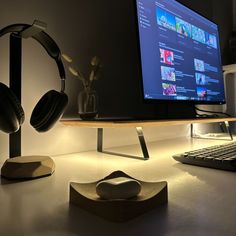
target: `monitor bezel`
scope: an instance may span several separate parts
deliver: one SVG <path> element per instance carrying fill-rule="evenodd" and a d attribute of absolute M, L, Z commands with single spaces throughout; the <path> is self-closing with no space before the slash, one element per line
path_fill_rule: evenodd
<path fill-rule="evenodd" d="M 137 41 L 138 63 L 138 71 L 140 84 L 142 92 L 142 98 L 144 102 L 145 103 L 149 103 L 153 104 L 162 102 L 169 103 L 181 104 L 198 105 L 222 105 L 226 104 L 225 84 L 224 81 L 223 69 L 221 53 L 221 48 L 219 44 L 219 46 L 220 62 L 222 66 L 221 68 L 223 83 L 224 101 L 220 101 L 192 100 L 188 99 L 190 100 L 164 99 L 159 99 L 157 98 L 153 99 L 149 98 L 145 98 L 144 89 L 144 84 L 142 67 L 141 52 L 140 34 L 139 27 L 138 17 L 137 6 L 137 1 L 139 0 L 133 0 L 134 4 L 135 28 Z M 182 3 L 177 0 L 175 0 L 175 1 L 189 9 L 208 20 L 216 25 L 217 27 L 219 42 L 220 42 L 219 26 L 217 23 L 200 13 L 196 10 L 191 8 L 185 4 Z"/>

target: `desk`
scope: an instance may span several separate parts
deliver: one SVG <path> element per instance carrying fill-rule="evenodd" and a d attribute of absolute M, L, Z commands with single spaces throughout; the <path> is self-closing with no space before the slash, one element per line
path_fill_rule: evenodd
<path fill-rule="evenodd" d="M 95 121 L 73 120 L 60 120 L 64 125 L 84 127 L 97 128 L 98 131 L 97 136 L 97 151 L 102 152 L 108 154 L 129 157 L 139 159 L 141 158 L 139 156 L 129 155 L 121 153 L 106 151 L 103 148 L 103 128 L 131 128 L 129 127 L 135 128 L 137 132 L 140 145 L 142 152 L 142 158 L 145 160 L 149 159 L 149 153 L 146 144 L 142 127 L 146 127 L 167 126 L 191 124 L 191 137 L 193 137 L 193 127 L 192 129 L 194 123 L 215 123 L 219 122 L 220 123 L 224 122 L 229 132 L 231 139 L 232 139 L 231 131 L 230 133 L 229 128 L 228 121 L 236 121 L 236 117 L 227 117 L 225 118 L 202 118 L 194 119 L 162 120 L 157 120 L 123 121 Z"/>
<path fill-rule="evenodd" d="M 217 144 L 226 143 L 226 141 L 205 140 L 185 138 L 179 138 L 151 143 L 147 143 L 151 159 L 145 162 L 134 159 L 106 155 L 95 151 L 53 157 L 56 164 L 56 171 L 51 177 L 24 182 L 16 183 L 1 181 L 0 192 L 0 235 L 7 236 L 23 235 L 28 236 L 96 236 L 169 236 L 236 236 L 236 230 L 235 222 L 236 216 L 236 187 L 236 173 L 180 164 L 170 157 L 174 154 L 193 149 Z M 138 179 L 146 181 L 168 181 L 168 188 L 169 202 L 167 206 L 156 208 L 149 212 L 123 224 L 109 222 L 87 212 L 73 205 L 69 205 L 69 181 L 92 182 L 102 178 L 115 170 L 121 170 Z M 133 145 L 127 147 L 111 149 L 115 151 L 139 154 L 139 145 Z"/>

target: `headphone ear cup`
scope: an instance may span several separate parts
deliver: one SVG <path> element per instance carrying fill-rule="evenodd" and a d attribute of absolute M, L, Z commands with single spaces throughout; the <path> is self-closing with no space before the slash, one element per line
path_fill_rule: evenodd
<path fill-rule="evenodd" d="M 16 96 L 5 84 L 1 83 L 0 84 L 0 112 L 1 110 L 0 117 L 0 130 L 1 130 L 7 133 L 13 133 L 17 131 L 20 127 L 24 121 L 25 117 L 23 109 L 20 103 L 20 102 Z"/>
<path fill-rule="evenodd" d="M 39 101 L 34 108 L 31 116 L 30 123 L 38 132 L 45 132 L 52 128 L 57 121 L 59 120 L 63 113 L 68 103 L 68 98 L 66 94 L 61 92 L 58 92 L 54 90 L 51 90 L 45 94 Z"/>

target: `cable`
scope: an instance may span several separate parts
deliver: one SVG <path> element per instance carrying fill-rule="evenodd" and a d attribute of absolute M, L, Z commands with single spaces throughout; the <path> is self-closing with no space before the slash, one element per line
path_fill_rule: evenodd
<path fill-rule="evenodd" d="M 231 117 L 231 115 L 227 113 L 221 112 L 212 111 L 200 109 L 196 107 L 196 104 L 195 106 L 195 110 L 199 111 L 204 112 L 215 114 L 219 114 L 229 117 Z M 209 116 L 211 115 L 203 114 L 196 114 L 199 115 L 200 117 L 203 116 Z"/>

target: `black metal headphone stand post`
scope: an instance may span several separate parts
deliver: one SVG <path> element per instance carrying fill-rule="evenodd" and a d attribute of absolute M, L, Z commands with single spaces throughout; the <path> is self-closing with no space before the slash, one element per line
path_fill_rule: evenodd
<path fill-rule="evenodd" d="M 10 88 L 15 94 L 21 103 L 21 80 L 22 80 L 21 76 L 22 70 L 21 72 L 22 56 L 22 38 L 16 35 L 12 34 L 10 36 L 10 66 L 9 64 L 10 73 L 9 77 L 10 79 L 9 84 Z M 21 156 L 21 128 L 15 133 L 13 133 L 9 135 L 9 154 L 10 158 L 16 157 L 17 156 Z"/>

